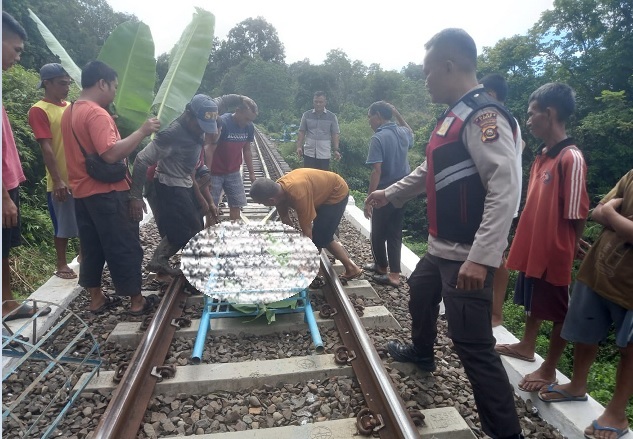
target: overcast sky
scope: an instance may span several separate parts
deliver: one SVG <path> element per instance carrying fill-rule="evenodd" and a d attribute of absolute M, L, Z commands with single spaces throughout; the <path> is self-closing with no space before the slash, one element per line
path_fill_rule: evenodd
<path fill-rule="evenodd" d="M 423 45 L 434 34 L 445 27 L 462 27 L 473 37 L 480 51 L 485 46 L 493 46 L 498 40 L 518 34 L 524 34 L 540 17 L 542 12 L 552 8 L 553 0 L 490 0 L 484 1 L 462 0 L 429 2 L 420 0 L 396 1 L 321 0 L 314 2 L 298 2 L 250 0 L 224 1 L 178 0 L 174 2 L 159 2 L 155 0 L 107 0 L 115 11 L 133 13 L 151 28 L 157 55 L 170 50 L 191 19 L 195 6 L 199 6 L 213 13 L 216 18 L 215 36 L 221 39 L 237 24 L 247 18 L 261 16 L 275 28 L 285 48 L 286 63 L 290 64 L 308 58 L 312 64 L 321 64 L 329 50 L 340 49 L 352 60 L 360 60 L 367 66 L 376 62 L 386 70 L 398 70 L 410 62 L 421 63 L 424 53 Z"/>

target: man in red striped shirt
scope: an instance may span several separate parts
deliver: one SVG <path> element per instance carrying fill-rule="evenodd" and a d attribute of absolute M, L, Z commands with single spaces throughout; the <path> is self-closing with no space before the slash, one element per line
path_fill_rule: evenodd
<path fill-rule="evenodd" d="M 560 83 L 548 83 L 533 92 L 529 99 L 527 126 L 533 135 L 544 141 L 537 150 L 536 157 L 531 169 L 526 203 L 520 218 L 507 261 L 508 268 L 520 271 L 516 286 L 514 302 L 524 306 L 527 316 L 524 336 L 519 343 L 497 345 L 496 350 L 501 354 L 533 362 L 538 331 L 543 320 L 553 321 L 547 358 L 537 370 L 525 376 L 517 387 L 530 393 L 556 381 L 556 365 L 566 345 L 560 334 L 567 310 L 573 260 L 578 253 L 579 245 L 588 213 L 589 201 L 586 189 L 586 165 L 582 154 L 575 144 L 574 140 L 567 136 L 565 124 L 575 108 L 574 92 L 568 85 Z"/>

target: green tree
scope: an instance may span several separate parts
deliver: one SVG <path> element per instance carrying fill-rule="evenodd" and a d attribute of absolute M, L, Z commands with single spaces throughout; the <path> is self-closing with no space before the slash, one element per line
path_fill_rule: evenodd
<path fill-rule="evenodd" d="M 212 57 L 212 62 L 218 69 L 218 73 L 223 77 L 233 67 L 237 65 L 245 58 L 253 59 L 255 56 L 259 56 L 263 61 L 283 64 L 285 60 L 285 49 L 279 38 L 276 29 L 262 17 L 249 18 L 239 23 L 229 31 L 226 40 L 220 42 Z"/>
<path fill-rule="evenodd" d="M 270 62 L 281 65 L 285 64 L 285 50 L 275 28 L 262 17 L 249 18 L 239 23 L 229 31 L 226 40 L 221 41 L 215 37 L 213 44 L 213 48 L 208 60 L 208 62 L 199 91 L 213 96 L 222 93 L 234 80 L 229 75 L 236 71 L 233 68 L 239 65 L 245 60 L 252 60 L 257 57 L 266 62 Z M 228 88 L 232 94 L 236 90 Z"/>
<path fill-rule="evenodd" d="M 410 62 L 406 66 L 402 68 L 400 73 L 410 80 L 415 81 L 424 81 L 425 77 L 423 71 L 423 66 L 412 62 Z"/>
<path fill-rule="evenodd" d="M 39 75 L 32 71 L 27 70 L 19 64 L 2 73 L 2 99 L 12 127 L 23 170 L 28 180 L 21 186 L 31 193 L 35 190 L 37 184 L 44 176 L 44 164 L 39 145 L 35 139 L 28 121 L 28 112 L 31 106 L 42 98 L 43 94 L 41 90 L 37 88 L 39 81 Z"/>
<path fill-rule="evenodd" d="M 283 123 L 292 123 L 294 119 L 290 110 L 294 92 L 291 79 L 284 64 L 266 62 L 257 56 L 253 59 L 245 59 L 237 66 L 231 69 L 224 79 L 221 85 L 221 94 L 238 93 L 249 96 L 257 102 L 259 109 L 258 123 L 272 124 L 271 129 L 280 129 Z"/>
<path fill-rule="evenodd" d="M 44 64 L 58 61 L 56 56 L 51 53 L 44 42 L 34 23 L 28 15 L 28 8 L 32 9 L 58 39 L 79 67 L 96 58 L 103 44 L 112 31 L 117 25 L 130 20 L 139 21 L 134 15 L 114 12 L 106 0 L 66 0 L 62 1 L 46 0 L 4 0 L 2 9 L 13 15 L 25 28 L 29 37 L 24 55 L 20 64 L 29 69 L 38 70 Z"/>
<path fill-rule="evenodd" d="M 509 92 L 506 104 L 521 125 L 522 131 L 525 131 L 525 126 L 528 98 L 532 92 L 545 82 L 542 76 L 543 60 L 539 55 L 539 49 L 538 41 L 530 36 L 516 35 L 512 37 L 501 39 L 492 47 L 485 47 L 478 59 L 478 69 L 481 76 L 491 73 L 498 73 L 503 75 L 508 82 Z"/>
<path fill-rule="evenodd" d="M 545 11 L 530 33 L 539 37 L 542 56 L 547 60 L 545 71 L 555 80 L 566 82 L 577 91 L 581 113 L 586 113 L 595 105 L 594 96 L 598 96 L 602 90 L 625 91 L 628 101 L 633 95 L 633 84 L 630 79 L 633 68 L 633 42 L 631 36 L 633 32 L 633 18 L 630 1 L 607 0 L 554 0 L 554 9 Z"/>
<path fill-rule="evenodd" d="M 331 161 L 332 169 L 344 177 L 350 189 L 367 193 L 370 168 L 365 165 L 368 149 L 368 143 L 373 133 L 370 126 L 367 121 L 367 116 L 348 122 L 340 122 L 341 137 L 340 144 L 342 155 L 341 161 Z"/>
<path fill-rule="evenodd" d="M 347 102 L 350 97 L 352 86 L 352 81 L 354 81 L 354 72 L 352 68 L 352 62 L 344 51 L 340 49 L 335 49 L 329 51 L 326 55 L 322 65 L 325 72 L 329 73 L 334 80 L 333 86 L 328 95 L 328 103 L 333 108 L 338 108 L 343 102 Z"/>
<path fill-rule="evenodd" d="M 593 195 L 595 202 L 609 191 L 621 177 L 633 167 L 633 156 L 631 152 L 631 140 L 633 136 L 633 109 L 627 101 L 624 91 L 617 92 L 603 91 L 596 100 L 602 108 L 587 115 L 581 122 L 575 134 L 588 162 L 588 177 L 589 193 Z"/>
<path fill-rule="evenodd" d="M 315 91 L 324 91 L 328 98 L 328 107 L 334 111 L 334 105 L 330 99 L 336 92 L 336 77 L 332 72 L 321 65 L 311 65 L 308 60 L 292 64 L 289 68 L 289 72 L 296 82 L 297 86 L 294 102 L 295 109 L 299 112 L 303 112 L 312 107 L 313 96 Z"/>
<path fill-rule="evenodd" d="M 401 74 L 395 71 L 384 71 L 378 67 L 369 73 L 366 79 L 365 86 L 366 87 L 365 92 L 366 101 L 364 102 L 367 106 L 376 101 L 382 100 L 394 103 L 394 104 L 398 101 L 402 94 L 401 89 L 406 78 Z"/>

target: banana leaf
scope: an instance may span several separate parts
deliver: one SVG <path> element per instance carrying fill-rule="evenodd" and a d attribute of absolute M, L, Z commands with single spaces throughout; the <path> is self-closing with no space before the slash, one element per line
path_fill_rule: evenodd
<path fill-rule="evenodd" d="M 79 87 L 81 87 L 81 70 L 62 46 L 52 33 L 32 10 L 28 8 L 29 15 L 36 24 L 38 29 L 50 51 L 60 58 L 61 64 L 69 75 L 77 85 Z"/>
<path fill-rule="evenodd" d="M 263 315 L 265 314 L 269 325 L 270 324 L 276 321 L 276 310 L 288 308 L 293 310 L 297 308 L 299 299 L 291 297 L 280 301 L 267 304 L 231 304 L 231 308 L 247 315 L 253 315 L 257 312 L 254 318 L 245 322 L 246 323 L 256 320 Z"/>
<path fill-rule="evenodd" d="M 161 128 L 165 128 L 180 114 L 184 111 L 186 105 L 195 94 L 200 85 L 212 48 L 215 20 L 214 14 L 197 7 L 192 20 L 186 28 L 170 58 L 169 69 L 157 93 L 152 106 L 161 123 Z"/>
<path fill-rule="evenodd" d="M 118 72 L 118 88 L 114 102 L 117 117 L 117 124 L 121 133 L 125 137 L 130 134 L 143 124 L 151 110 L 156 72 L 156 61 L 154 57 L 154 43 L 150 29 L 145 23 L 128 21 L 117 26 L 107 39 L 99 54 L 97 59 L 107 64 Z"/>

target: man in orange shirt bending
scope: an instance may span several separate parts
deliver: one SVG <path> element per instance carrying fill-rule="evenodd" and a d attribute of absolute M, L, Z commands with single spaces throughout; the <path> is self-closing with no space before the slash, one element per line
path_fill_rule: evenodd
<path fill-rule="evenodd" d="M 327 248 L 336 259 L 340 260 L 346 271 L 339 277 L 345 281 L 357 278 L 362 274 L 362 270 L 351 260 L 348 254 L 341 244 L 334 239 L 334 233 L 339 224 L 345 210 L 349 194 L 349 189 L 345 181 L 336 173 L 308 168 L 300 168 L 290 172 L 276 182 L 266 178 L 260 178 L 254 181 L 250 190 L 250 196 L 255 202 L 270 206 L 276 206 L 283 223 L 294 226 L 288 214 L 290 208 L 295 210 L 303 234 L 311 239 L 318 249 Z"/>

